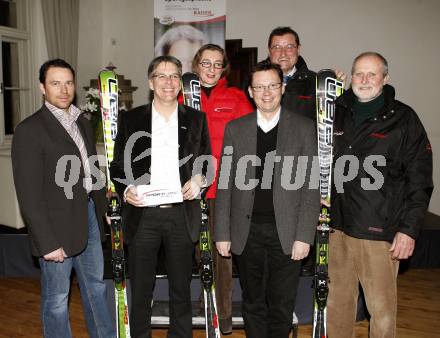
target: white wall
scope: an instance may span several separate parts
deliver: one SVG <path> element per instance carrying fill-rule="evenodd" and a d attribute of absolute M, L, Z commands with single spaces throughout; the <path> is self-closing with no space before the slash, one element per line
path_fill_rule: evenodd
<path fill-rule="evenodd" d="M 437 17 L 440 13 L 440 0 L 372 0 L 368 1 L 340 0 L 327 1 L 323 0 L 282 0 L 268 1 L 246 0 L 227 0 L 227 19 L 226 38 L 242 38 L 245 46 L 258 47 L 260 60 L 267 56 L 267 36 L 275 26 L 289 25 L 299 33 L 302 44 L 301 52 L 311 68 L 315 70 L 326 67 L 338 67 L 349 73 L 352 59 L 361 52 L 367 50 L 379 51 L 389 60 L 391 81 L 396 88 L 398 98 L 411 106 L 417 111 L 427 130 L 434 150 L 434 185 L 440 185 L 440 159 L 436 152 L 440 147 L 440 124 L 436 114 L 436 85 L 440 78 L 440 68 L 437 61 L 440 54 L 440 21 Z M 96 76 L 99 69 L 111 61 L 118 67 L 117 71 L 133 81 L 133 85 L 139 87 L 134 96 L 134 104 L 139 105 L 147 101 L 146 69 L 153 56 L 153 0 L 81 0 L 80 38 L 78 66 L 78 78 L 80 87 L 88 84 L 89 79 Z M 431 203 L 430 210 L 440 215 L 440 194 L 435 191 Z M 114 38 L 115 46 L 111 43 Z"/>
<path fill-rule="evenodd" d="M 44 32 L 43 16 L 42 11 L 41 4 L 41 0 L 31 1 L 31 9 L 32 17 L 31 21 L 32 43 L 32 55 L 33 59 L 32 66 L 33 75 L 30 76 L 32 83 L 33 88 L 37 88 L 33 92 L 33 104 L 34 110 L 41 106 L 42 102 L 42 96 L 40 91 L 38 88 L 39 83 L 38 76 L 38 72 L 41 65 L 43 63 L 48 59 L 48 54 L 46 40 Z M 29 116 L 32 112 L 28 112 Z"/>
<path fill-rule="evenodd" d="M 308 63 L 310 68 L 316 70 L 327 67 L 339 67 L 349 74 L 353 57 L 366 50 L 374 50 L 380 52 L 388 59 L 390 66 L 391 84 L 396 88 L 397 98 L 414 108 L 425 125 L 434 151 L 434 186 L 440 186 L 440 125 L 437 113 L 437 84 L 440 78 L 440 68 L 438 62 L 440 51 L 440 21 L 438 17 L 440 13 L 440 0 L 372 0 L 368 1 L 338 0 L 327 1 L 323 0 L 294 1 L 290 0 L 264 1 L 243 0 L 237 1 L 227 0 L 227 38 L 242 38 L 245 46 L 258 46 L 260 59 L 267 57 L 267 37 L 272 28 L 279 25 L 289 25 L 299 33 L 302 46 L 301 53 Z M 435 189 L 430 204 L 430 211 L 440 214 L 440 193 Z"/>
<path fill-rule="evenodd" d="M 428 132 L 434 152 L 434 185 L 440 185 L 440 124 L 437 115 L 437 83 L 440 78 L 440 68 L 437 61 L 440 54 L 440 21 L 437 17 L 440 13 L 440 0 L 372 0 L 368 1 L 350 0 L 278 0 L 272 1 L 250 0 L 227 0 L 227 17 L 226 38 L 242 38 L 245 46 L 258 47 L 260 60 L 267 56 L 267 36 L 275 26 L 289 25 L 299 33 L 302 45 L 301 52 L 311 69 L 317 70 L 326 67 L 338 67 L 349 73 L 352 59 L 362 51 L 375 50 L 383 54 L 390 63 L 391 82 L 396 88 L 398 98 L 413 107 L 418 113 Z M 78 92 L 78 104 L 84 103 L 83 86 L 88 86 L 91 78 L 96 78 L 99 70 L 106 66 L 110 61 L 118 67 L 117 71 L 132 80 L 132 84 L 139 87 L 134 96 L 134 106 L 147 102 L 148 91 L 146 79 L 147 66 L 153 57 L 153 0 L 80 0 L 79 44 L 77 72 Z M 0 185 L 2 193 L 0 199 L 0 223 L 16 227 L 22 226 L 16 201 L 8 198 L 15 195 L 12 179 L 9 149 L 1 149 L 0 154 Z M 37 72 L 39 67 L 47 58 L 46 44 L 41 9 L 41 0 L 31 0 L 33 47 L 33 82 L 29 85 L 38 88 Z M 440 215 L 440 193 L 435 190 L 431 201 L 430 210 Z M 33 98 L 35 109 L 41 104 L 40 92 L 35 89 Z"/>
<path fill-rule="evenodd" d="M 147 78 L 147 66 L 154 56 L 153 45 L 153 0 L 128 0 L 124 1 L 110 0 L 80 0 L 80 8 L 78 67 L 78 93 L 79 103 L 84 103 L 84 95 L 83 86 L 88 86 L 90 79 L 97 77 L 99 71 L 111 62 L 117 67 L 116 72 L 124 75 L 126 79 L 132 80 L 132 85 L 139 87 L 134 93 L 134 106 L 145 103 L 148 97 Z"/>
<path fill-rule="evenodd" d="M 80 1 L 79 18 L 78 55 L 76 71 L 77 75 L 77 105 L 85 104 L 85 92 L 83 87 L 90 85 L 90 79 L 97 78 L 99 71 L 107 65 L 103 63 L 102 55 L 103 45 L 103 4 L 102 0 L 84 0 Z"/>

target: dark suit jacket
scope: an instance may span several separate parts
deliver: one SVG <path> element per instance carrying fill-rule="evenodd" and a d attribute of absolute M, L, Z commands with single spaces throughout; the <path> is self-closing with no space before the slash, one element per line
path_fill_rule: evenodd
<path fill-rule="evenodd" d="M 317 155 L 317 143 L 315 127 L 312 120 L 297 114 L 282 109 L 278 126 L 276 155 L 281 157 L 281 161 L 275 162 L 273 178 L 273 199 L 277 231 L 285 255 L 291 253 L 293 242 L 297 240 L 312 244 L 319 215 L 320 200 L 317 182 L 313 184 L 315 189 L 309 189 L 309 183 L 311 175 L 312 158 Z M 236 254 L 241 254 L 244 249 L 249 233 L 254 201 L 255 189 L 244 190 L 236 186 L 237 168 L 240 158 L 251 155 L 256 155 L 257 149 L 257 114 L 255 112 L 230 122 L 226 127 L 220 167 L 222 171 L 223 161 L 232 155 L 224 157 L 225 146 L 233 146 L 232 162 L 228 184 L 225 190 L 220 185 L 222 181 L 221 176 L 229 174 L 220 172 L 215 211 L 215 241 L 231 241 L 231 251 Z M 293 183 L 300 178 L 295 176 L 297 172 L 297 164 L 305 174 L 303 187 L 299 189 L 287 189 L 289 183 Z M 248 164 L 246 171 L 246 182 L 255 178 L 255 166 Z M 307 156 L 309 161 L 305 164 L 298 160 L 298 156 Z M 318 165 L 316 160 L 313 176 L 317 181 Z M 288 162 L 292 162 L 293 155 L 293 169 L 288 167 Z"/>
<path fill-rule="evenodd" d="M 111 178 L 119 195 L 123 196 L 124 189 L 130 184 L 150 184 L 151 151 L 152 105 L 148 104 L 133 109 L 119 115 L 118 124 L 118 132 L 115 142 L 114 159 L 110 167 Z M 179 168 L 181 184 L 183 184 L 196 174 L 202 174 L 207 176 L 207 166 L 199 172 L 193 172 L 194 161 L 201 155 L 210 155 L 211 151 L 207 123 L 205 114 L 188 106 L 178 105 L 178 126 L 179 160 L 191 155 L 188 161 Z M 201 220 L 200 204 L 198 200 L 184 201 L 186 223 L 188 232 L 194 242 L 198 240 Z M 136 207 L 126 203 L 123 209 L 123 225 L 127 242 L 135 235 L 144 208 Z M 124 152 L 127 142 L 136 132 L 140 132 L 141 137 L 133 144 L 131 153 L 125 159 Z M 132 178 L 126 170 L 132 171 Z M 147 156 L 139 156 L 143 154 Z M 121 183 L 121 179 L 125 181 Z"/>
<path fill-rule="evenodd" d="M 18 199 L 22 215 L 27 226 L 31 241 L 33 255 L 42 256 L 57 249 L 62 247 L 68 256 L 76 255 L 86 248 L 88 236 L 88 208 L 87 193 L 83 186 L 84 173 L 81 161 L 81 166 L 78 180 L 72 187 L 73 199 L 68 199 L 63 188 L 57 184 L 55 174 L 59 159 L 65 155 L 74 155 L 81 159 L 79 150 L 74 141 L 53 114 L 44 105 L 41 109 L 20 123 L 15 130 L 12 146 L 12 159 L 14 179 Z M 77 120 L 78 127 L 83 137 L 89 156 L 96 155 L 96 150 L 93 131 L 88 120 L 81 116 Z M 102 239 L 104 234 L 102 217 L 107 207 L 105 195 L 105 189 L 98 191 L 92 191 L 92 197 L 95 202 L 98 221 L 101 229 Z M 71 167 L 62 172 L 64 182 L 69 180 Z"/>

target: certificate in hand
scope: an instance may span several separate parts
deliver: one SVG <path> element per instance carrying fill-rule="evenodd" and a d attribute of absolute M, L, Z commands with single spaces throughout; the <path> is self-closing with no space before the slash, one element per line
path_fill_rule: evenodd
<path fill-rule="evenodd" d="M 179 203 L 183 202 L 183 197 L 180 186 L 172 187 L 162 187 L 156 186 L 149 184 L 151 185 L 137 185 L 137 195 L 143 197 L 143 206 L 155 206 L 164 204 Z"/>

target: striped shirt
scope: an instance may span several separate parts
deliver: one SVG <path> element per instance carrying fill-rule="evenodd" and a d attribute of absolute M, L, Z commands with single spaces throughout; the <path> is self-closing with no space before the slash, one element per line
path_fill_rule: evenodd
<path fill-rule="evenodd" d="M 85 182 L 84 186 L 88 194 L 92 191 L 92 183 L 90 167 L 87 150 L 83 138 L 76 122 L 78 118 L 81 113 L 81 110 L 72 104 L 71 104 L 67 113 L 63 110 L 58 108 L 51 104 L 47 101 L 44 102 L 46 106 L 57 119 L 65 129 L 77 146 L 79 150 L 81 156 L 81 160 L 83 165 L 85 178 Z"/>

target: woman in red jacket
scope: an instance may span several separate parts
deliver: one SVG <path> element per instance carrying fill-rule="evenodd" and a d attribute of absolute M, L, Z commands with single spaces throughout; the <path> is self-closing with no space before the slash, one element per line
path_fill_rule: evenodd
<path fill-rule="evenodd" d="M 212 155 L 217 159 L 219 165 L 225 127 L 228 122 L 253 111 L 253 107 L 248 100 L 244 93 L 240 89 L 228 86 L 226 78 L 229 68 L 229 63 L 224 49 L 217 45 L 213 44 L 206 44 L 200 48 L 194 57 L 192 65 L 193 71 L 199 76 L 202 88 L 201 95 L 201 110 L 206 113 L 210 137 L 212 151 Z M 215 250 L 214 258 L 219 324 L 222 333 L 228 333 L 232 331 L 232 260 L 221 256 Z M 214 214 L 217 180 L 218 175 L 208 191 L 206 196 L 210 209 L 210 229 L 212 233 L 215 226 Z"/>

